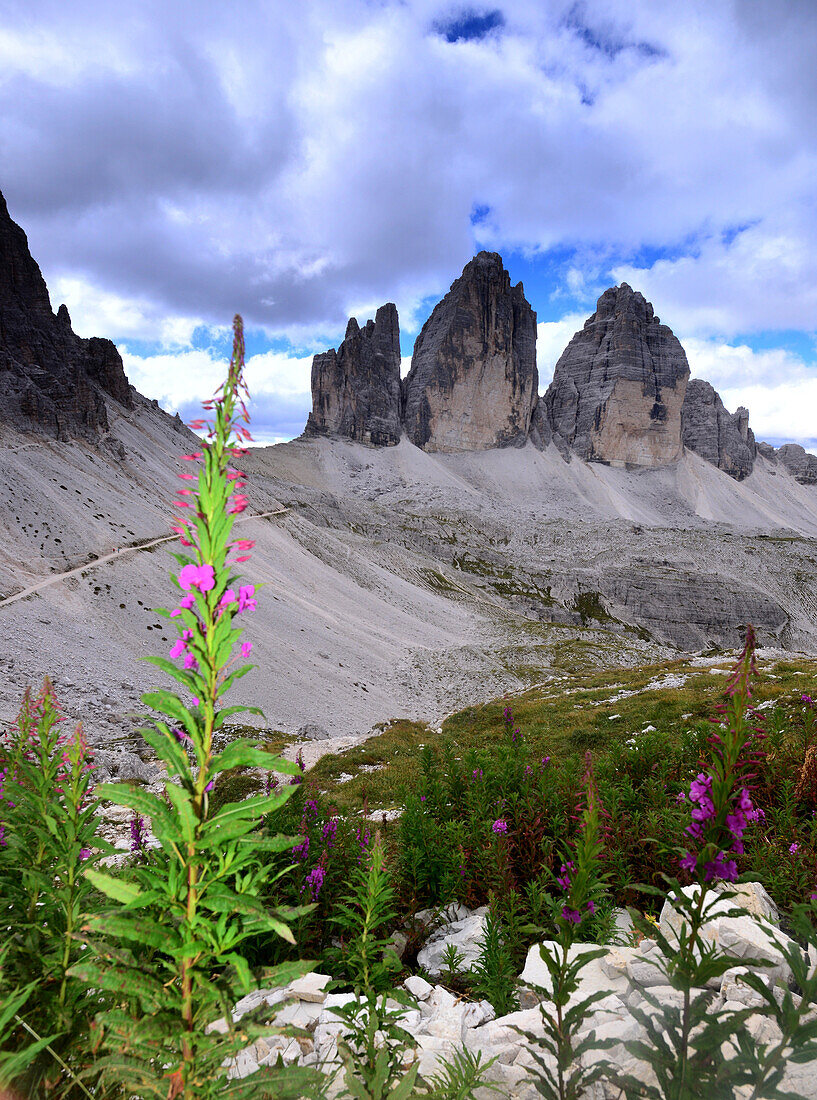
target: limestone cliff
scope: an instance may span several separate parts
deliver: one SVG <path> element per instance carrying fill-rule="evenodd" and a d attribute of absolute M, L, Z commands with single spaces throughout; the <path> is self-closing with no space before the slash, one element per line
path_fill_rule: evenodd
<path fill-rule="evenodd" d="M 708 382 L 698 379 L 689 381 L 682 409 L 682 439 L 685 446 L 738 480 L 742 480 L 751 473 L 757 451 L 754 435 L 749 426 L 749 414 L 746 408 L 740 406 L 733 415 L 727 411 L 719 395 Z"/>
<path fill-rule="evenodd" d="M 598 300 L 596 311 L 573 338 L 555 366 L 553 382 L 537 408 L 533 423 L 538 437 L 546 444 L 549 433 L 566 457 L 571 452 L 586 460 L 598 461 L 617 466 L 659 466 L 673 463 L 682 455 L 681 412 L 690 370 L 681 344 L 666 325 L 661 325 L 650 303 L 624 283 L 606 290 Z"/>
<path fill-rule="evenodd" d="M 0 193 L 0 422 L 22 431 L 29 431 L 59 439 L 82 438 L 94 440 L 108 430 L 105 394 L 129 408 L 133 402 L 120 355 L 111 341 L 97 338 L 82 339 L 73 332 L 68 311 L 64 304 L 54 315 L 45 281 L 29 250 L 25 233 L 10 217 L 5 200 Z"/>
<path fill-rule="evenodd" d="M 349 319 L 344 340 L 338 348 L 314 356 L 312 370 L 313 409 L 308 419 L 305 435 L 330 434 L 377 445 L 393 445 L 400 441 L 401 429 L 400 349 L 398 315 L 394 304 L 390 303 L 379 308 L 374 321 L 369 320 L 361 330 L 355 318 Z"/>
<path fill-rule="evenodd" d="M 799 444 L 784 444 L 778 449 L 765 442 L 757 443 L 757 451 L 771 462 L 782 465 L 798 482 L 808 485 L 817 484 L 817 456 L 808 452 Z"/>
<path fill-rule="evenodd" d="M 525 298 L 521 282 L 513 287 L 500 255 L 481 251 L 466 267 L 423 326 L 415 344 L 411 369 L 404 383 L 404 421 L 408 436 L 416 445 L 430 451 L 455 452 L 524 444 L 527 438 L 538 386 L 535 346 L 536 338 L 536 315 Z"/>

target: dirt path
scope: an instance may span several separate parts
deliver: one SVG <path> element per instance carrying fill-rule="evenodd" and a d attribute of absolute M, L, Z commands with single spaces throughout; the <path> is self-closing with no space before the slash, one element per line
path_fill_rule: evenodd
<path fill-rule="evenodd" d="M 49 577 L 0 601 L 0 609 L 17 601 L 21 600 L 69 577 L 83 573 L 99 565 L 122 557 L 127 554 L 149 549 L 159 544 L 179 539 L 177 534 L 160 537 L 148 542 L 135 545 L 128 545 L 117 549 L 110 553 L 94 559 L 88 563 Z M 240 517 L 234 522 L 241 523 L 256 519 L 265 518 L 286 513 L 290 508 L 284 508 L 273 511 Z"/>

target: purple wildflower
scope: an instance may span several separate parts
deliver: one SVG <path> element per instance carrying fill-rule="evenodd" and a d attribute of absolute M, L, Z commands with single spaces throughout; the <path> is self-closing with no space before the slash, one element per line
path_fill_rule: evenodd
<path fill-rule="evenodd" d="M 564 906 L 562 910 L 562 918 L 566 921 L 578 925 L 582 919 L 579 911 L 568 907 Z"/>
<path fill-rule="evenodd" d="M 146 843 L 144 830 L 145 826 L 145 821 L 143 817 L 135 812 L 131 818 L 130 825 L 131 845 L 130 850 L 134 853 L 143 853 L 146 847 Z"/>
<path fill-rule="evenodd" d="M 492 831 L 497 835 L 505 835 L 508 831 L 508 825 L 506 821 L 502 819 L 496 819 L 492 825 Z"/>
<path fill-rule="evenodd" d="M 322 837 L 326 845 L 327 849 L 331 849 L 334 845 L 337 833 L 338 823 L 336 819 L 332 818 L 324 824 L 322 831 Z"/>
<path fill-rule="evenodd" d="M 789 852 L 793 854 L 799 849 L 799 843 L 795 842 L 791 844 L 789 848 Z"/>
<path fill-rule="evenodd" d="M 318 865 L 306 876 L 303 889 L 309 888 L 312 901 L 317 901 L 325 876 L 325 871 L 323 867 Z"/>
<path fill-rule="evenodd" d="M 293 853 L 298 860 L 305 860 L 308 854 L 310 842 L 308 836 L 304 836 L 301 842 L 292 849 Z"/>

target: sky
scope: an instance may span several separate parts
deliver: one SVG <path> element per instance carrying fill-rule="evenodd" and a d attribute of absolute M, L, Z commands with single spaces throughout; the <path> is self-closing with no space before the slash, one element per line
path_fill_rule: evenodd
<path fill-rule="evenodd" d="M 349 315 L 363 323 L 386 300 L 398 306 L 405 369 L 421 324 L 475 251 L 496 250 L 538 314 L 540 390 L 547 388 L 556 360 L 606 287 L 624 281 L 643 293 L 683 343 L 693 375 L 711 381 L 729 409 L 746 404 L 757 438 L 817 448 L 817 8 L 813 0 L 513 0 L 485 5 L 426 0 L 119 0 L 0 0 L 0 188 L 44 273 L 54 308 L 65 301 L 78 334 L 110 337 L 118 344 L 129 378 L 140 391 L 189 420 L 223 376 L 234 312 L 245 318 L 254 435 L 264 443 L 299 435 L 310 407 L 310 357 L 341 342 Z"/>

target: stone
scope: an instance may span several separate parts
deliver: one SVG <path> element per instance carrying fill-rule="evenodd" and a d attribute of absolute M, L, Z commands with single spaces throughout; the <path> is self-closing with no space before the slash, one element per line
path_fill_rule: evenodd
<path fill-rule="evenodd" d="M 749 427 L 749 412 L 742 406 L 732 415 L 727 411 L 719 395 L 709 383 L 700 379 L 693 379 L 688 383 L 682 409 L 682 437 L 684 446 L 727 473 L 740 482 L 752 471 L 757 450 L 753 433 Z"/>
<path fill-rule="evenodd" d="M 434 931 L 418 954 L 417 963 L 433 977 L 438 977 L 443 971 L 443 958 L 449 943 L 463 956 L 462 969 L 469 969 L 476 961 L 482 947 L 485 933 L 487 907 L 482 907 L 462 919 L 446 922 Z"/>
<path fill-rule="evenodd" d="M 572 452 L 583 459 L 618 466 L 653 467 L 672 464 L 682 456 L 681 413 L 690 371 L 684 350 L 672 331 L 655 317 L 652 305 L 625 283 L 606 290 L 598 300 L 596 310 L 574 336 L 555 365 L 553 381 L 537 407 L 534 428 L 543 441 L 549 432 L 565 458 Z"/>
<path fill-rule="evenodd" d="M 418 1001 L 423 1001 L 427 1000 L 433 991 L 434 987 L 420 976 L 412 975 L 404 981 L 404 988 Z"/>
<path fill-rule="evenodd" d="M 324 1003 L 326 999 L 326 988 L 332 980 L 331 975 L 327 975 L 316 972 L 312 972 L 292 982 L 289 987 L 289 993 L 303 1002 Z"/>
<path fill-rule="evenodd" d="M 720 899 L 711 907 L 708 919 L 701 931 L 703 937 L 717 944 L 723 952 L 735 958 L 750 960 L 756 958 L 771 964 L 763 967 L 761 972 L 774 982 L 787 982 L 791 974 L 781 948 L 792 942 L 777 928 L 777 911 L 764 888 L 759 883 L 745 883 L 728 887 L 737 892 L 738 897 Z M 668 898 L 662 909 L 659 920 L 660 930 L 671 944 L 677 943 L 683 920 Z M 695 898 L 699 889 L 696 884 L 683 889 L 686 898 Z M 746 909 L 748 915 L 732 916 L 728 914 L 739 907 Z"/>
<path fill-rule="evenodd" d="M 626 989 L 627 985 L 626 975 L 603 967 L 605 956 L 587 961 L 580 971 L 578 988 L 571 998 L 571 1004 L 597 992 L 618 993 Z M 535 944 L 529 950 L 520 980 L 524 986 L 537 987 L 549 994 L 552 990 L 552 981 L 550 973 L 539 951 L 539 945 Z M 568 956 L 571 961 L 584 954 L 598 950 L 598 945 L 589 943 L 578 943 L 571 946 Z M 541 944 L 553 950 L 557 948 L 556 941 L 548 940 Z M 614 953 L 623 952 L 627 950 L 615 948 Z"/>
<path fill-rule="evenodd" d="M 298 740 L 326 740 L 330 738 L 330 733 L 322 726 L 316 723 L 307 723 L 298 729 L 295 735 Z"/>
<path fill-rule="evenodd" d="M 809 453 L 799 444 L 785 444 L 777 450 L 777 459 L 799 483 L 810 485 L 817 484 L 817 456 Z"/>
<path fill-rule="evenodd" d="M 25 232 L 11 219 L 4 197 L 0 193 L 0 421 L 16 429 L 59 440 L 82 439 L 96 444 L 109 430 L 106 401 L 111 398 L 126 408 L 133 408 L 133 398 L 118 351 L 108 339 L 82 339 L 73 332 L 67 308 L 63 305 L 53 314 L 47 288 L 38 265 L 30 253 Z"/>
<path fill-rule="evenodd" d="M 513 286 L 499 254 L 482 252 L 472 259 L 427 320 L 415 343 L 410 371 L 404 382 L 404 423 L 409 440 L 427 451 L 456 452 L 525 444 L 539 387 L 536 360 L 536 315 L 525 298 L 522 283 Z"/>
<path fill-rule="evenodd" d="M 401 402 L 399 322 L 395 304 L 389 303 L 378 309 L 374 321 L 369 320 L 361 330 L 355 317 L 349 319 L 344 340 L 339 347 L 317 355 L 313 359 L 311 380 L 313 407 L 304 432 L 306 436 L 333 435 L 379 446 L 398 444 L 401 434 Z"/>

